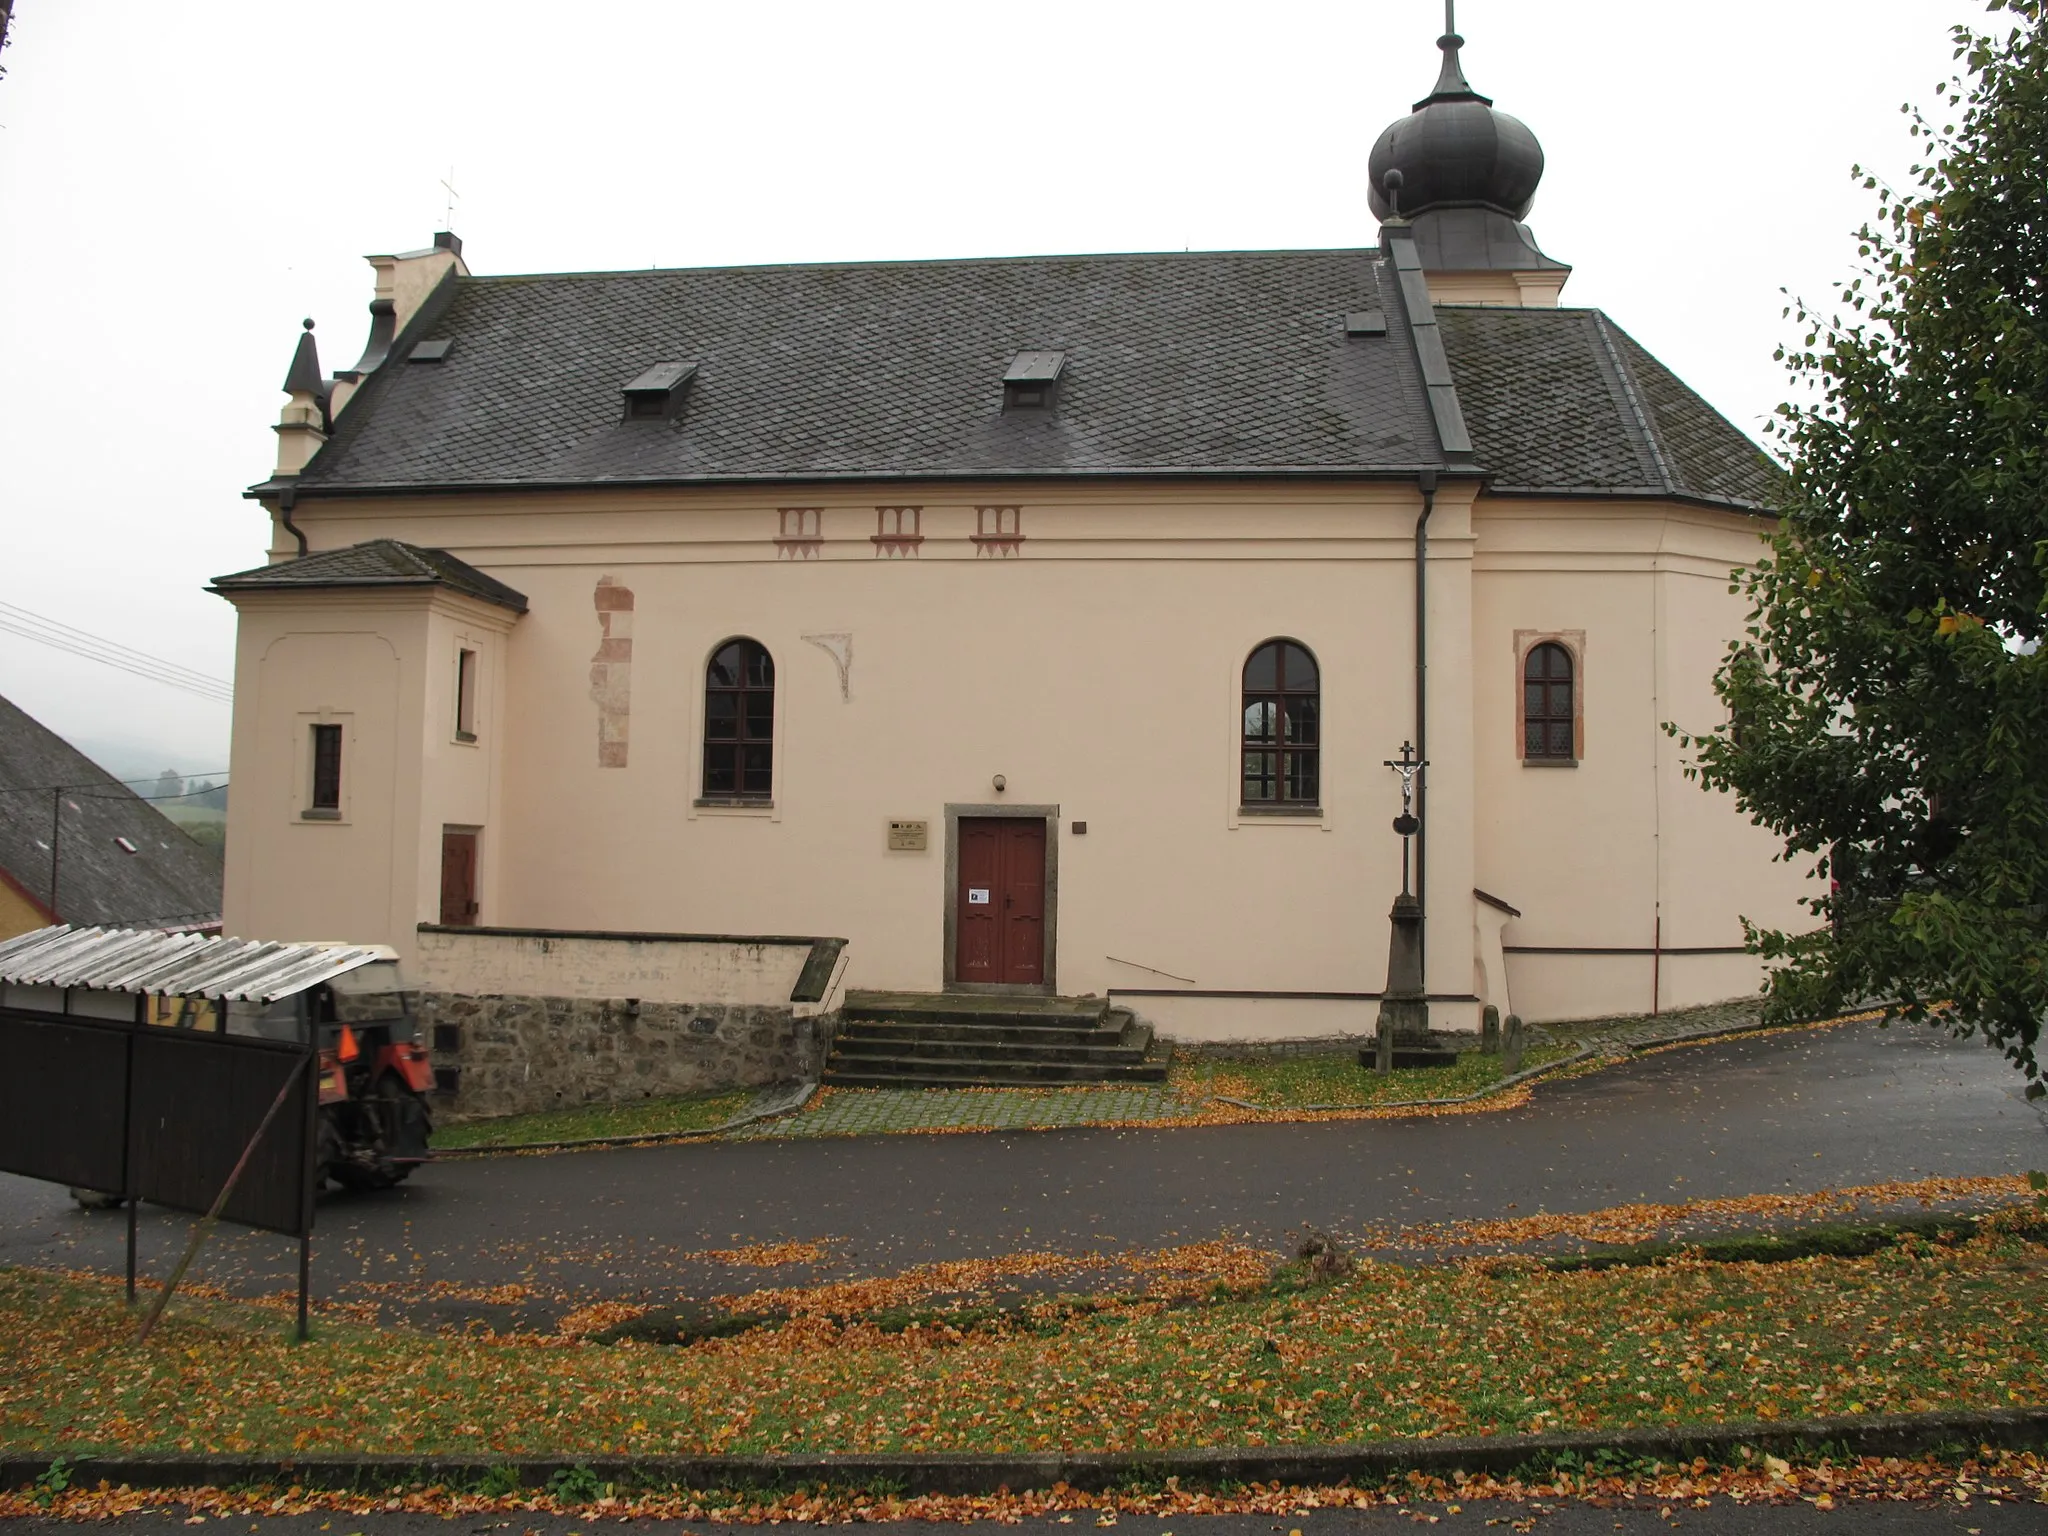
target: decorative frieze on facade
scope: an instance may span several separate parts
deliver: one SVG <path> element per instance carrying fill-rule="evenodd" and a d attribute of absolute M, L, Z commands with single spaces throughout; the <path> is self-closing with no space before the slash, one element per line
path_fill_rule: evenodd
<path fill-rule="evenodd" d="M 916 557 L 923 540 L 921 528 L 921 506 L 885 506 L 877 508 L 877 531 L 873 538 L 877 558 Z"/>
<path fill-rule="evenodd" d="M 971 536 L 978 555 L 1002 558 L 1020 554 L 1024 537 L 1021 532 L 1021 507 L 1014 505 L 977 506 L 977 532 Z"/>
<path fill-rule="evenodd" d="M 780 559 L 815 559 L 822 546 L 822 507 L 789 507 L 779 509 L 779 531 L 774 541 Z"/>

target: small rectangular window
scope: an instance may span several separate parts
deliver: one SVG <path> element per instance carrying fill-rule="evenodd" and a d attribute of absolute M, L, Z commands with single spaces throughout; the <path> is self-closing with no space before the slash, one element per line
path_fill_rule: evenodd
<path fill-rule="evenodd" d="M 312 778 L 310 808 L 317 811 L 339 811 L 341 803 L 342 726 L 338 724 L 313 724 L 312 729 Z"/>
<path fill-rule="evenodd" d="M 476 700 L 478 661 L 478 653 L 470 649 L 460 649 L 458 656 L 458 668 L 456 714 L 456 736 L 459 741 L 472 741 L 476 740 Z"/>

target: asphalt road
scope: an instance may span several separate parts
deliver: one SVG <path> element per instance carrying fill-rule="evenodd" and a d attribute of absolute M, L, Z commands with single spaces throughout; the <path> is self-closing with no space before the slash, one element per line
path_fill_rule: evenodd
<path fill-rule="evenodd" d="M 1992 1050 L 1920 1028 L 1853 1025 L 1723 1042 L 1650 1056 L 1595 1076 L 1543 1087 L 1529 1106 L 1508 1112 L 1388 1121 L 714 1143 L 455 1161 L 430 1166 L 399 1191 L 327 1197 L 320 1208 L 313 1265 L 318 1295 L 371 1300 L 421 1321 L 541 1326 L 575 1299 L 662 1300 L 750 1288 L 764 1279 L 700 1257 L 705 1250 L 784 1240 L 830 1241 L 828 1261 L 773 1271 L 777 1284 L 897 1270 L 921 1262 L 1047 1249 L 1069 1253 L 1141 1251 L 1229 1235 L 1277 1251 L 1304 1221 L 1338 1231 L 1771 1192 L 1800 1192 L 1934 1176 L 2010 1174 L 2048 1165 L 2048 1118 L 2019 1095 L 2020 1077 Z M 0 1175 L 0 1262 L 119 1271 L 124 1226 L 119 1214 L 79 1212 L 57 1187 Z M 297 1246 L 274 1236 L 223 1228 L 193 1275 L 244 1293 L 293 1285 Z M 146 1209 L 140 1260 L 146 1275 L 167 1272 L 190 1219 Z M 537 1293 L 525 1302 L 494 1301 L 479 1292 L 516 1283 Z"/>
<path fill-rule="evenodd" d="M 1843 1501 L 1827 1512 L 1802 1501 L 1768 1506 L 1719 1498 L 1704 1509 L 1639 1504 L 1604 1507 L 1579 1502 L 1468 1502 L 1455 1506 L 1423 1502 L 1398 1508 L 1304 1512 L 1287 1515 L 1158 1516 L 1120 1515 L 1113 1527 L 1119 1536 L 1310 1536 L 1368 1536 L 1434 1523 L 1441 1531 L 1531 1530 L 1551 1536 L 1663 1536 L 1674 1529 L 1709 1536 L 1771 1536 L 1855 1532 L 1859 1536 L 2021 1536 L 2048 1531 L 2048 1508 L 2038 1503 L 1927 1501 L 1905 1503 Z M 477 1536 L 584 1536 L 593 1529 L 593 1519 L 526 1512 L 455 1517 L 411 1513 L 317 1514 L 256 1518 L 217 1515 L 190 1529 L 182 1505 L 97 1523 L 124 1536 L 191 1536 L 192 1530 L 219 1530 L 232 1536 Z M 991 1536 L 1084 1536 L 1097 1530 L 1096 1517 L 1082 1510 L 1066 1518 L 1037 1516 L 1017 1523 L 966 1522 L 951 1528 Z M 749 1536 L 762 1528 L 715 1523 L 636 1520 L 627 1523 L 635 1536 Z M 55 1519 L 4 1522 L 11 1536 L 67 1536 L 79 1526 Z M 858 1527 L 864 1533 L 918 1536 L 934 1529 L 930 1522 L 878 1522 Z"/>

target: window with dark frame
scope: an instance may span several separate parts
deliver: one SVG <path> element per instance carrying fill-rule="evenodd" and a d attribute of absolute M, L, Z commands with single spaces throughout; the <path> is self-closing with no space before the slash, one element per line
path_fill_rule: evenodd
<path fill-rule="evenodd" d="M 312 775 L 310 809 L 322 811 L 339 811 L 341 803 L 342 730 L 341 724 L 313 724 L 312 729 Z"/>
<path fill-rule="evenodd" d="M 1249 657 L 1243 671 L 1241 744 L 1242 756 L 1241 802 L 1248 808 L 1275 806 L 1318 807 L 1320 790 L 1320 682 L 1318 665 L 1308 649 L 1290 640 L 1274 640 L 1261 644 Z"/>
<path fill-rule="evenodd" d="M 474 649 L 459 649 L 458 658 L 456 733 L 458 739 L 464 741 L 476 741 L 476 695 L 478 654 Z"/>
<path fill-rule="evenodd" d="M 1523 747 L 1526 760 L 1567 762 L 1576 760 L 1575 726 L 1574 665 L 1572 655 L 1564 645 L 1554 642 L 1542 642 L 1532 647 L 1525 656 L 1523 687 Z"/>
<path fill-rule="evenodd" d="M 737 638 L 720 646 L 708 664 L 706 677 L 702 798 L 708 801 L 767 804 L 772 794 L 774 699 L 774 663 L 765 648 L 751 639 Z"/>

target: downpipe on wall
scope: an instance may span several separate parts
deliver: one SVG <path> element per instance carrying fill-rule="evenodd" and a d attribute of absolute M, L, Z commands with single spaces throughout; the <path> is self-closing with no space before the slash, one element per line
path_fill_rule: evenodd
<path fill-rule="evenodd" d="M 1427 574 L 1429 526 L 1439 479 L 1435 470 L 1424 470 L 1417 477 L 1423 503 L 1415 527 L 1415 632 L 1414 723 L 1416 759 L 1423 765 L 1416 774 L 1415 816 L 1417 820 L 1414 894 L 1421 916 L 1418 932 L 1418 947 L 1427 991 L 1427 841 L 1429 821 L 1427 811 Z"/>

